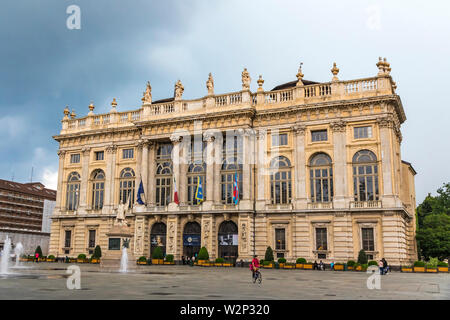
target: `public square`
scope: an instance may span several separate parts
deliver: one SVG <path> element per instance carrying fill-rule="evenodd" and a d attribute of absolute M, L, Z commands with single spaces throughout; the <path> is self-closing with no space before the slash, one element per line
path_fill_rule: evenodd
<path fill-rule="evenodd" d="M 72 264 L 54 263 L 24 263 L 24 268 L 11 270 L 12 274 L 0 277 L 0 299 L 115 299 L 119 300 L 132 299 L 174 299 L 199 300 L 255 299 L 259 300 L 272 299 L 315 299 L 450 299 L 450 274 L 412 274 L 393 272 L 381 278 L 381 289 L 368 290 L 366 281 L 370 275 L 362 272 L 316 271 L 298 270 L 262 269 L 263 281 L 261 285 L 252 283 L 249 268 L 192 267 L 188 266 L 133 266 L 128 273 L 119 273 L 119 266 L 103 267 L 99 265 L 78 265 L 81 270 L 81 290 L 68 290 L 66 284 L 68 275 L 65 270 Z"/>

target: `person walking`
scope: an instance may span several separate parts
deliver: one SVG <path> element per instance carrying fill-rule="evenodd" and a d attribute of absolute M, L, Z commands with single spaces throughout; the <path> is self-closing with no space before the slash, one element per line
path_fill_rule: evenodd
<path fill-rule="evenodd" d="M 38 258 L 39 260 L 39 253 L 36 252 L 35 255 L 35 261 L 38 262 L 39 262 Z"/>

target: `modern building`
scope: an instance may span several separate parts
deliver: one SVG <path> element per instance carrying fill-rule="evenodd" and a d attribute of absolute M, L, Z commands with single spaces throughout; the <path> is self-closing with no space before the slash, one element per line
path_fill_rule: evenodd
<path fill-rule="evenodd" d="M 257 92 L 250 91 L 251 78 L 246 68 L 242 73 L 242 91 L 216 95 L 211 73 L 206 83 L 207 95 L 198 99 L 186 100 L 182 97 L 184 88 L 180 80 L 175 83 L 174 97 L 152 102 L 151 86 L 148 82 L 139 109 L 119 112 L 115 98 L 108 114 L 95 114 L 92 102 L 88 115 L 80 118 L 65 108 L 61 133 L 53 138 L 59 142 L 58 194 L 52 222 L 50 252 L 55 255 L 75 256 L 81 253 L 92 253 L 95 246 L 100 245 L 106 259 L 119 259 L 121 246 L 129 245 L 133 257 L 149 256 L 157 245 L 177 259 L 196 252 L 205 245 L 211 258 L 220 257 L 248 260 L 255 254 L 262 257 L 269 245 L 277 257 L 284 257 L 290 262 L 302 257 L 310 261 L 321 259 L 325 262 L 354 260 L 363 248 L 372 260 L 384 257 L 393 265 L 411 262 L 417 258 L 415 239 L 415 205 L 414 168 L 401 158 L 401 124 L 407 119 L 390 72 L 390 63 L 379 58 L 377 76 L 354 80 L 338 80 L 339 69 L 333 64 L 331 81 L 322 83 L 304 80 L 300 66 L 295 81 L 282 84 L 267 92 L 263 87 L 264 81 L 259 75 Z"/>
<path fill-rule="evenodd" d="M 0 179 L 0 247 L 2 247 L 7 235 L 11 240 L 13 246 L 20 242 L 23 244 L 25 254 L 33 254 L 37 246 L 41 246 L 44 256 L 48 251 L 50 236 L 50 221 L 51 215 L 54 209 L 56 198 L 56 190 L 47 189 L 41 182 L 29 183 L 21 183 L 10 181 Z"/>

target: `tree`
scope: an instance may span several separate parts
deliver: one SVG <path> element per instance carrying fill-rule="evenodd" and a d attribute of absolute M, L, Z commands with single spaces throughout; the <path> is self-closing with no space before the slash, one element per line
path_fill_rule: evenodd
<path fill-rule="evenodd" d="M 158 246 L 153 250 L 152 255 L 152 259 L 162 259 L 164 258 L 163 253 L 161 247 Z"/>
<path fill-rule="evenodd" d="M 270 246 L 266 249 L 264 261 L 274 261 L 274 257 L 272 248 Z"/>
<path fill-rule="evenodd" d="M 445 214 L 432 214 L 426 216 L 423 221 L 423 226 L 417 231 L 416 238 L 419 243 L 422 256 L 427 260 L 431 257 L 437 257 L 441 261 L 449 257 L 450 257 L 450 216 Z"/>
<path fill-rule="evenodd" d="M 366 254 L 364 250 L 362 248 L 359 252 L 358 257 L 358 263 L 362 265 L 362 264 L 366 264 L 368 263 L 368 259 Z"/>
<path fill-rule="evenodd" d="M 36 251 L 35 249 L 35 254 L 38 253 L 39 254 L 39 258 L 43 256 L 42 251 L 40 246 L 37 246 Z"/>
<path fill-rule="evenodd" d="M 209 255 L 207 250 L 206 247 L 202 247 L 199 252 L 198 255 L 197 260 L 209 260 Z"/>
<path fill-rule="evenodd" d="M 99 245 L 97 245 L 94 250 L 94 252 L 92 258 L 99 259 L 101 258 L 102 254 L 101 249 Z"/>

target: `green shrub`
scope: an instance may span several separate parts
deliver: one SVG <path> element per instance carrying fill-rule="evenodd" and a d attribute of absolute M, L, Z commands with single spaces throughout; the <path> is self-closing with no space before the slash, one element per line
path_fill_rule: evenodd
<path fill-rule="evenodd" d="M 94 250 L 94 252 L 92 256 L 92 258 L 96 259 L 100 259 L 102 255 L 101 249 L 99 245 L 97 245 Z"/>
<path fill-rule="evenodd" d="M 338 262 L 336 263 L 334 264 L 336 265 L 344 265 L 344 263 Z"/>
<path fill-rule="evenodd" d="M 267 261 L 274 261 L 274 257 L 272 248 L 270 246 L 266 248 L 265 256 L 264 260 Z"/>
<path fill-rule="evenodd" d="M 148 259 L 144 256 L 140 256 L 142 257 L 139 257 L 138 261 L 141 262 L 146 262 L 147 260 Z"/>
<path fill-rule="evenodd" d="M 216 258 L 215 262 L 218 263 L 223 263 L 226 261 L 222 258 Z"/>
<path fill-rule="evenodd" d="M 358 263 L 356 263 L 353 265 L 355 269 L 360 266 L 362 265 Z"/>
<path fill-rule="evenodd" d="M 279 258 L 278 261 L 278 263 L 286 263 L 286 259 L 284 258 Z"/>
<path fill-rule="evenodd" d="M 168 262 L 173 262 L 174 260 L 174 256 L 172 254 L 168 254 L 167 256 L 166 254 L 165 261 Z"/>
<path fill-rule="evenodd" d="M 439 261 L 437 265 L 437 266 L 442 267 L 448 267 L 448 264 L 444 262 L 440 261 Z"/>
<path fill-rule="evenodd" d="M 35 249 L 35 254 L 38 253 L 40 258 L 41 257 L 43 256 L 42 251 L 40 246 L 37 246 L 36 251 Z"/>
<path fill-rule="evenodd" d="M 86 259 L 86 255 L 84 254 L 79 254 L 78 257 L 78 259 Z"/>
<path fill-rule="evenodd" d="M 48 259 L 55 259 L 55 256 L 54 255 L 50 255 L 49 254 Z"/>
<path fill-rule="evenodd" d="M 351 266 L 349 267 L 354 266 L 355 266 L 356 262 L 352 260 L 350 260 L 347 262 L 347 266 Z"/>
<path fill-rule="evenodd" d="M 438 258 L 430 258 L 428 262 L 427 263 L 427 267 L 430 268 L 436 268 L 438 264 L 439 261 Z"/>
<path fill-rule="evenodd" d="M 375 266 L 378 266 L 378 263 L 376 261 L 372 260 L 368 262 L 368 266 L 373 266 L 371 265 Z"/>
<path fill-rule="evenodd" d="M 358 259 L 357 262 L 361 264 L 361 265 L 366 264 L 368 263 L 368 259 L 366 254 L 364 250 L 360 250 L 358 255 Z"/>
<path fill-rule="evenodd" d="M 304 258 L 298 258 L 296 261 L 297 264 L 302 264 L 306 263 L 306 259 Z"/>
<path fill-rule="evenodd" d="M 421 261 L 415 261 L 414 263 L 414 267 L 425 267 L 425 262 Z"/>
<path fill-rule="evenodd" d="M 266 266 L 270 265 L 270 264 L 274 262 L 272 261 L 263 260 L 263 265 Z"/>
<path fill-rule="evenodd" d="M 368 264 L 361 264 L 362 271 L 363 270 L 367 270 L 368 266 Z"/>
<path fill-rule="evenodd" d="M 157 246 L 153 251 L 152 254 L 152 258 L 155 259 L 163 259 L 163 253 L 161 247 Z"/>
<path fill-rule="evenodd" d="M 209 260 L 209 255 L 207 250 L 206 247 L 202 247 L 199 252 L 198 255 L 197 259 L 195 260 Z"/>

